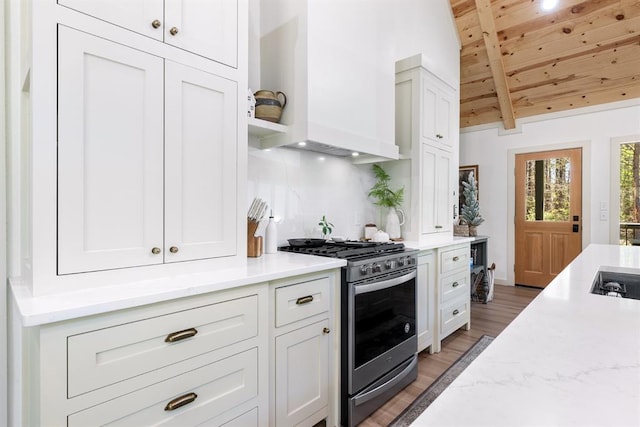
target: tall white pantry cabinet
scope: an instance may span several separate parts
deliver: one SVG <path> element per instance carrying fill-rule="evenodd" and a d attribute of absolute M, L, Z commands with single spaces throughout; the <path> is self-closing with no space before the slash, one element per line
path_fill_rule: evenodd
<path fill-rule="evenodd" d="M 139 0 L 124 3 L 82 0 L 34 0 L 24 10 L 27 37 L 23 40 L 25 91 L 29 107 L 23 119 L 29 131 L 22 155 L 22 186 L 30 189 L 22 197 L 22 280 L 36 296 L 141 280 L 243 263 L 246 252 L 245 226 L 242 214 L 245 205 L 247 136 L 244 103 L 247 80 L 247 5 L 245 0 L 219 2 Z"/>

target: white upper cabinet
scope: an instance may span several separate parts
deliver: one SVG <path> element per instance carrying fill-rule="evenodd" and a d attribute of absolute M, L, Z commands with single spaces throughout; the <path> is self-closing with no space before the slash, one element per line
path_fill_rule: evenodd
<path fill-rule="evenodd" d="M 59 27 L 59 73 L 58 214 L 58 274 L 75 273 L 228 256 L 236 254 L 236 154 L 238 90 L 236 82 L 65 27 Z"/>
<path fill-rule="evenodd" d="M 452 134 L 452 118 L 453 104 L 455 102 L 455 95 L 451 89 L 438 83 L 432 76 L 426 74 L 422 76 L 423 81 L 422 86 L 423 93 L 422 96 L 422 113 L 421 127 L 422 137 L 429 143 L 442 147 L 451 149 L 453 145 Z"/>
<path fill-rule="evenodd" d="M 231 255 L 235 253 L 236 225 L 235 209 L 236 195 L 235 177 L 237 170 L 236 154 L 237 122 L 237 83 L 232 81 L 167 60 L 165 70 L 165 152 L 165 260 L 169 262 Z"/>
<path fill-rule="evenodd" d="M 453 199 L 454 191 L 452 177 L 454 172 L 453 167 L 453 161 L 451 153 L 423 143 L 421 173 L 422 178 L 421 187 L 421 235 L 427 235 L 434 233 L 451 233 L 453 221 Z"/>
<path fill-rule="evenodd" d="M 234 67 L 237 66 L 238 22 L 238 7 L 237 0 L 166 0 L 165 7 L 164 41 L 172 45 L 215 60 Z"/>
<path fill-rule="evenodd" d="M 151 247 L 162 247 L 163 225 L 163 59 L 65 27 L 60 27 L 58 57 L 58 268 L 59 274 L 162 263 L 162 258 L 152 254 Z"/>
<path fill-rule="evenodd" d="M 166 0 L 59 0 L 59 4 L 87 14 L 136 32 L 233 67 L 237 67 L 238 24 L 238 5 L 236 0 Z"/>
<path fill-rule="evenodd" d="M 408 160 L 404 169 L 404 179 L 410 182 L 410 218 L 420 218 L 412 221 L 403 230 L 405 238 L 423 243 L 437 243 L 451 238 L 456 212 L 458 169 L 458 108 L 458 91 L 425 68 L 429 62 L 422 54 L 396 62 L 396 139 L 402 155 Z"/>

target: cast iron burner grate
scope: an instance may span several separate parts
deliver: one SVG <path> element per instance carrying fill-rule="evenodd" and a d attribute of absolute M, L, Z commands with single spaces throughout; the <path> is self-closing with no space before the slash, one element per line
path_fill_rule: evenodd
<path fill-rule="evenodd" d="M 358 259 L 364 259 L 385 254 L 404 252 L 404 243 L 361 242 L 357 241 L 340 242 L 326 243 L 320 246 L 284 246 L 278 249 L 282 251 L 320 256 L 351 260 Z"/>

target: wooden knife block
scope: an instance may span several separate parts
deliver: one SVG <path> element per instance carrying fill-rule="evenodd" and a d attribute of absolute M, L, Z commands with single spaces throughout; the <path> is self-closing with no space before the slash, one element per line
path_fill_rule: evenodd
<path fill-rule="evenodd" d="M 259 257 L 262 255 L 263 245 L 263 240 L 262 236 L 254 236 L 259 224 L 257 221 L 248 220 L 247 235 L 247 257 Z"/>

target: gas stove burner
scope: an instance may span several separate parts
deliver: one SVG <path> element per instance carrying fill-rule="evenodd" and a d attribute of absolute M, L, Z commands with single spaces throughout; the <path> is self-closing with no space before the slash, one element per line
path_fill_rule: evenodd
<path fill-rule="evenodd" d="M 328 242 L 322 245 L 316 247 L 306 246 L 284 246 L 279 248 L 280 251 L 292 252 L 351 260 L 368 258 L 386 254 L 390 254 L 404 251 L 405 247 L 403 243 L 383 242 L 344 241 L 346 242 Z"/>

